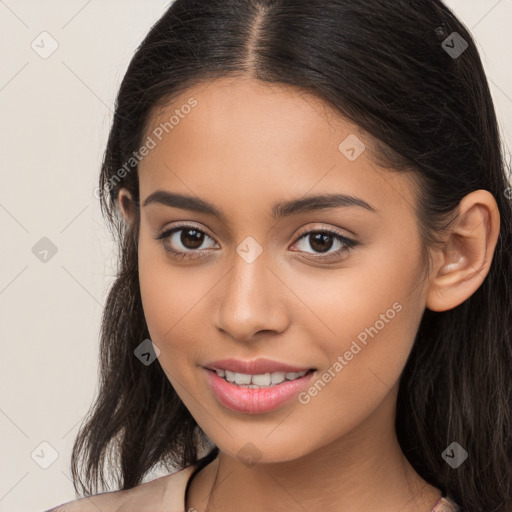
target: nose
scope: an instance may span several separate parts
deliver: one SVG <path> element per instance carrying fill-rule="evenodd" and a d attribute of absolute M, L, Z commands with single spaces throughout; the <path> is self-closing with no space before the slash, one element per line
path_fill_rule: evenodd
<path fill-rule="evenodd" d="M 224 280 L 224 286 L 218 288 L 220 306 L 216 322 L 216 327 L 238 341 L 250 341 L 261 331 L 280 333 L 287 329 L 289 319 L 286 307 L 287 299 L 285 294 L 292 295 L 276 272 L 268 266 L 268 260 L 262 255 L 250 264 L 242 258 L 235 254 L 234 264 Z"/>

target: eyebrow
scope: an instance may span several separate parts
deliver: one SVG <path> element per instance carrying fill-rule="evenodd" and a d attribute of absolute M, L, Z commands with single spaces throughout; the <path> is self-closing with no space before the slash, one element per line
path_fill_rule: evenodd
<path fill-rule="evenodd" d="M 309 196 L 297 199 L 275 203 L 272 207 L 272 218 L 276 220 L 298 214 L 303 213 L 343 207 L 360 207 L 377 214 L 377 210 L 365 201 L 360 198 L 351 195 L 341 194 L 320 194 L 322 195 Z M 226 218 L 223 212 L 214 205 L 204 200 L 197 197 L 171 192 L 159 189 L 149 195 L 144 201 L 143 207 L 153 204 L 161 204 L 166 206 L 189 210 L 214 216 L 226 223 Z"/>

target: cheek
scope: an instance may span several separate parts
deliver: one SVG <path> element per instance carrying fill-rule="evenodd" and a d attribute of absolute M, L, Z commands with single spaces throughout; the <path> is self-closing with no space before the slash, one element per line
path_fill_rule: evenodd
<path fill-rule="evenodd" d="M 174 365 L 185 362 L 187 356 L 197 350 L 204 336 L 200 331 L 206 324 L 205 312 L 206 296 L 211 287 L 204 273 L 197 268 L 193 270 L 189 267 L 179 267 L 171 262 L 163 249 L 151 241 L 141 240 L 139 246 L 139 277 L 141 296 L 144 314 L 151 338 L 161 351 L 160 360 L 163 367 L 166 362 L 170 362 Z"/>
<path fill-rule="evenodd" d="M 164 250 L 151 240 L 145 240 L 142 236 L 139 245 L 139 279 L 142 303 L 145 317 L 152 340 L 160 347 L 170 339 L 172 339 L 176 324 L 185 313 L 182 308 L 185 302 L 184 296 L 189 288 L 179 281 L 179 273 L 175 272 L 166 258 Z"/>
<path fill-rule="evenodd" d="M 389 244 L 368 252 L 368 258 L 353 267 L 344 269 L 335 277 L 327 275 L 320 280 L 317 274 L 301 281 L 300 296 L 309 297 L 308 305 L 315 315 L 311 316 L 309 337 L 322 347 L 324 362 L 322 369 L 328 382 L 325 386 L 319 384 L 325 399 L 349 408 L 367 407 L 382 398 L 398 380 L 412 348 L 424 308 L 418 270 L 419 254 L 410 248 L 405 259 L 399 245 Z"/>
<path fill-rule="evenodd" d="M 161 261 L 161 256 L 156 255 L 154 251 L 146 251 L 145 246 L 139 245 L 139 277 L 142 303 L 145 317 L 151 339 L 160 351 L 158 358 L 158 362 L 171 384 L 182 400 L 186 403 L 188 385 L 184 385 L 192 368 L 189 359 L 190 352 L 193 347 L 187 341 L 191 339 L 183 336 L 183 330 L 187 320 L 188 302 L 184 297 L 190 288 L 179 282 L 178 274 L 172 271 L 169 265 Z"/>
<path fill-rule="evenodd" d="M 326 273 L 323 277 L 318 274 L 294 279 L 290 275 L 289 282 L 300 282 L 299 288 L 294 290 L 298 296 L 307 298 L 309 325 L 312 330 L 311 339 L 321 338 L 327 342 L 330 354 L 343 352 L 350 349 L 350 341 L 357 339 L 363 347 L 365 342 L 374 339 L 386 339 L 393 347 L 406 346 L 411 342 L 424 308 L 421 301 L 421 288 L 418 284 L 418 275 L 413 266 L 414 262 L 412 258 L 408 265 L 389 265 L 379 254 L 365 262 L 337 272 Z M 304 309 L 296 311 L 303 317 L 296 322 L 303 325 Z"/>
<path fill-rule="evenodd" d="M 414 308 L 396 301 L 388 307 L 376 307 L 370 310 L 366 309 L 366 319 L 362 313 L 358 318 L 344 317 L 341 312 L 337 326 L 339 332 L 352 331 L 354 335 L 331 336 L 331 342 L 323 341 L 322 346 L 326 364 L 320 368 L 318 376 L 299 398 L 301 404 L 297 405 L 302 421 L 286 422 L 287 435 L 292 439 L 300 438 L 305 431 L 316 432 L 322 428 L 321 443 L 325 444 L 351 431 L 377 410 L 388 396 L 393 400 L 393 391 L 399 379 L 411 350 L 414 338 L 414 323 L 410 319 L 416 315 Z M 318 418 L 323 418 L 322 425 L 318 425 Z"/>

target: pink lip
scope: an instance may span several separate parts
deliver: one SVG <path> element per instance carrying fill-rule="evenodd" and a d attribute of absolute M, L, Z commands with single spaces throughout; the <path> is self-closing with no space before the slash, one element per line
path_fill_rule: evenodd
<path fill-rule="evenodd" d="M 290 400 L 302 390 L 308 386 L 317 372 L 313 371 L 308 373 L 302 377 L 291 381 L 285 381 L 279 384 L 260 389 L 243 387 L 229 382 L 223 378 L 218 376 L 215 370 L 205 369 L 210 387 L 218 400 L 222 405 L 235 411 L 250 414 L 259 414 L 271 411 L 281 406 Z"/>
<path fill-rule="evenodd" d="M 241 360 L 230 358 L 210 362 L 204 365 L 205 368 L 213 370 L 218 369 L 228 370 L 234 372 L 255 375 L 277 372 L 282 372 L 286 373 L 293 372 L 297 373 L 310 370 L 310 367 L 297 367 L 269 359 L 262 358 L 250 361 Z"/>

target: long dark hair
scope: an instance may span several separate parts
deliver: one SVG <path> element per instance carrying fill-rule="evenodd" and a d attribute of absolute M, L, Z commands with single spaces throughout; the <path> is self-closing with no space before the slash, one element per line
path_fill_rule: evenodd
<path fill-rule="evenodd" d="M 207 449 L 209 441 L 175 392 L 159 364 L 142 365 L 133 352 L 149 336 L 139 292 L 137 248 L 139 222 L 124 223 L 116 199 L 120 187 L 126 188 L 138 204 L 138 151 L 145 143 L 150 114 L 197 83 L 227 76 L 253 78 L 263 82 L 287 84 L 315 95 L 376 139 L 378 164 L 399 172 L 412 172 L 420 190 L 417 216 L 425 249 L 439 243 L 438 235 L 446 231 L 461 199 L 474 190 L 485 189 L 494 195 L 500 212 L 500 233 L 490 270 L 481 286 L 461 305 L 445 312 L 425 311 L 409 358 L 400 379 L 395 427 L 402 450 L 416 471 L 431 484 L 449 493 L 468 512 L 503 512 L 512 510 L 512 402 L 511 379 L 512 357 L 512 207 L 494 107 L 480 58 L 470 33 L 440 0 L 176 0 L 153 26 L 131 60 L 117 95 L 114 117 L 101 170 L 98 193 L 103 213 L 119 246 L 119 271 L 107 297 L 102 321 L 100 355 L 101 380 L 98 395 L 77 436 L 71 457 L 74 488 L 89 496 L 107 484 L 105 469 L 115 477 L 117 489 L 128 489 L 141 483 L 150 470 L 158 464 L 172 470 L 196 463 L 200 469 L 219 453 L 216 446 L 198 460 L 200 450 Z M 455 470 L 443 460 L 442 452 L 455 441 L 468 453 L 468 459 Z"/>

